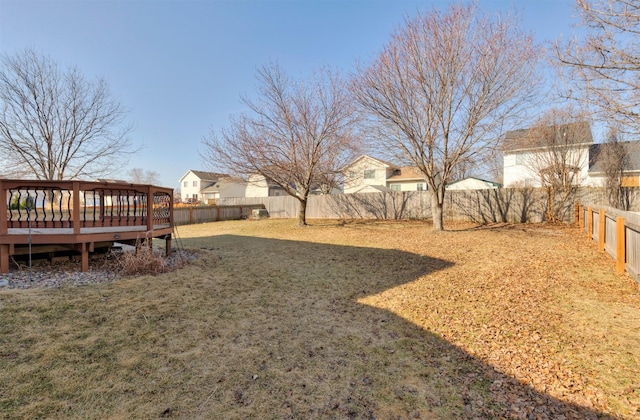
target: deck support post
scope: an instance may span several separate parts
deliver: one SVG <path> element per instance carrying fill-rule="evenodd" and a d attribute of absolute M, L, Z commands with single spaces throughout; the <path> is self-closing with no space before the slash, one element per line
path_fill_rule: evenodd
<path fill-rule="evenodd" d="M 81 271 L 86 273 L 89 269 L 89 252 L 88 248 L 87 243 L 82 243 L 80 244 L 81 250 Z"/>
<path fill-rule="evenodd" d="M 171 256 L 171 252 L 172 235 L 170 234 L 165 236 L 165 243 L 166 255 L 167 257 Z"/>
<path fill-rule="evenodd" d="M 9 245 L 5 244 L 0 244 L 0 273 L 8 273 L 9 271 Z"/>

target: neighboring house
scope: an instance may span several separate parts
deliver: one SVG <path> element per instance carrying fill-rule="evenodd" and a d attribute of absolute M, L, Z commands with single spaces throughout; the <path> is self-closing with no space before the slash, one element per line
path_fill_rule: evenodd
<path fill-rule="evenodd" d="M 447 190 L 473 190 L 496 189 L 502 187 L 499 183 L 478 178 L 472 177 L 468 177 L 461 180 L 450 183 L 446 187 Z"/>
<path fill-rule="evenodd" d="M 393 191 L 422 191 L 427 189 L 424 175 L 415 167 L 405 166 L 407 167 L 401 167 L 394 169 L 386 181 L 386 186 Z"/>
<path fill-rule="evenodd" d="M 365 155 L 363 155 L 347 166 L 343 172 L 344 180 L 344 194 L 355 193 L 389 191 L 417 191 L 426 190 L 426 182 L 424 178 L 416 168 L 410 167 L 401 167 L 385 161 Z"/>
<path fill-rule="evenodd" d="M 624 172 L 622 179 L 622 187 L 640 187 L 640 141 L 630 141 L 628 142 L 620 142 L 619 145 L 622 146 L 622 150 L 626 157 Z M 590 147 L 590 159 L 589 176 L 592 181 L 592 185 L 599 186 L 603 186 L 606 184 L 605 161 L 606 149 L 613 146 L 606 143 L 604 144 L 595 144 Z"/>
<path fill-rule="evenodd" d="M 225 178 L 220 178 L 213 184 L 204 188 L 201 193 L 202 197 L 202 201 L 206 204 L 215 204 L 216 199 L 225 198 L 234 198 L 245 197 L 248 183 L 241 179 L 229 177 L 223 177 Z"/>
<path fill-rule="evenodd" d="M 573 184 L 578 185 L 592 185 L 589 175 L 589 161 L 590 149 L 593 145 L 593 139 L 589 123 L 580 122 L 551 127 L 546 131 L 538 129 L 523 129 L 506 132 L 504 143 L 504 176 L 503 181 L 505 187 L 538 187 L 542 186 L 541 177 L 545 170 L 543 166 L 545 161 L 555 150 L 559 154 L 565 153 L 565 160 L 572 165 L 569 170 L 573 172 Z M 536 137 L 538 132 L 546 135 L 563 136 L 563 139 L 570 135 L 570 141 L 557 141 L 558 146 L 548 147 L 549 141 Z"/>
<path fill-rule="evenodd" d="M 210 186 L 214 185 L 220 178 L 228 178 L 228 175 L 216 173 L 192 170 L 190 170 L 180 178 L 181 194 L 181 200 L 184 202 L 191 202 L 195 203 L 204 201 L 203 190 Z"/>
<path fill-rule="evenodd" d="M 254 174 L 249 176 L 248 182 L 246 187 L 245 196 L 248 197 L 257 197 L 280 196 L 284 196 L 288 194 L 280 186 L 276 184 L 270 179 L 268 179 L 262 175 L 258 174 Z"/>

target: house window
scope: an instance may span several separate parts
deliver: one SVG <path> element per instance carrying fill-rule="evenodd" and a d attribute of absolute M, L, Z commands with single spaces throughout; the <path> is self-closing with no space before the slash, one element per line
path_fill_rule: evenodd
<path fill-rule="evenodd" d="M 349 179 L 353 179 L 357 176 L 356 175 L 354 171 L 349 171 L 348 173 L 348 177 Z"/>
<path fill-rule="evenodd" d="M 197 187 L 198 185 L 198 181 L 196 180 L 194 180 L 192 184 L 193 187 Z"/>
<path fill-rule="evenodd" d="M 391 184 L 390 187 L 391 190 L 394 191 L 399 191 L 397 192 L 401 191 L 401 185 L 399 184 Z"/>
<path fill-rule="evenodd" d="M 199 200 L 198 199 L 198 194 L 192 194 L 192 199 L 195 201 Z"/>
<path fill-rule="evenodd" d="M 424 184 L 422 183 L 418 183 L 417 186 L 417 191 L 423 191 L 424 189 Z"/>
<path fill-rule="evenodd" d="M 526 165 L 525 153 L 516 153 L 516 157 L 515 155 L 516 161 L 516 165 Z"/>
<path fill-rule="evenodd" d="M 183 184 L 184 187 L 188 187 L 188 181 L 184 181 Z"/>
<path fill-rule="evenodd" d="M 370 169 L 368 170 L 364 170 L 364 179 L 375 179 L 375 169 Z"/>

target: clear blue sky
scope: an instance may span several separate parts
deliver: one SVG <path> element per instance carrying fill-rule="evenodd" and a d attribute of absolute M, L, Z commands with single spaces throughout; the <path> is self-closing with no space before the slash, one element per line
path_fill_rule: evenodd
<path fill-rule="evenodd" d="M 141 0 L 86 0 L 64 1 L 0 0 L 0 52 L 9 53 L 29 48 L 50 56 L 65 66 L 75 64 L 88 79 L 105 78 L 114 96 L 130 110 L 129 119 L 136 126 L 130 137 L 134 144 L 143 146 L 141 152 L 131 158 L 128 166 L 158 171 L 162 186 L 178 188 L 180 177 L 190 169 L 209 170 L 199 153 L 202 148 L 202 139 L 211 129 L 226 125 L 230 116 L 243 111 L 239 96 L 255 93 L 255 68 L 274 60 L 293 76 L 305 77 L 320 66 L 327 65 L 346 72 L 351 72 L 357 59 L 365 63 L 380 50 L 406 15 L 436 7 L 446 7 L 448 1 L 371 0 L 231 0 L 169 1 Z M 561 35 L 570 36 L 575 22 L 574 0 L 480 0 L 480 9 L 488 11 L 505 10 L 515 7 L 521 13 L 523 29 L 534 33 L 538 41 L 552 41 Z M 126 171 L 113 177 L 126 179 Z"/>

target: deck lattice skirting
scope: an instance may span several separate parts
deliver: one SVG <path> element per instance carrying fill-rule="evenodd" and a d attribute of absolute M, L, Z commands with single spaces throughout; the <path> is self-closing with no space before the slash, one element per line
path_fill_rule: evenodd
<path fill-rule="evenodd" d="M 141 240 L 151 241 L 154 237 L 166 240 L 166 253 L 170 256 L 173 227 L 173 189 L 149 185 L 105 182 L 14 180 L 0 179 L 0 215 L 7 215 L 0 218 L 0 273 L 7 273 L 9 269 L 9 257 L 23 253 L 30 242 L 35 252 L 39 251 L 70 250 L 81 254 L 81 271 L 87 271 L 89 267 L 89 254 L 97 248 L 117 242 L 132 243 Z"/>

